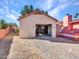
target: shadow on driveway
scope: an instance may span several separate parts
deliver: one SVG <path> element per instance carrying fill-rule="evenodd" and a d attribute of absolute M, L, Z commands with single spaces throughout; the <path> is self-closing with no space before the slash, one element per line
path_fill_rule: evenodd
<path fill-rule="evenodd" d="M 43 40 L 47 40 L 53 42 L 66 43 L 75 44 L 79 44 L 79 41 L 78 41 L 68 38 L 61 37 L 53 38 L 47 36 L 44 36 L 40 37 L 30 38 L 30 39 Z M 28 37 L 27 39 L 29 39 Z"/>

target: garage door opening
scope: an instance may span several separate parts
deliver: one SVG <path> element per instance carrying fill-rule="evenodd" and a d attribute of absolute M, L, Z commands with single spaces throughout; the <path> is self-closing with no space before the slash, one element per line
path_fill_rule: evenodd
<path fill-rule="evenodd" d="M 36 24 L 36 36 L 51 36 L 52 34 L 52 25 L 50 24 L 45 24 L 47 25 L 43 24 Z"/>

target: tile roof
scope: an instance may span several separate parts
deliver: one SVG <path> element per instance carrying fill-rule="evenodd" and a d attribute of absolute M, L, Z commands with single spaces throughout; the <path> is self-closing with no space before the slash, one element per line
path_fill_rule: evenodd
<path fill-rule="evenodd" d="M 35 10 L 33 11 L 31 13 L 23 15 L 25 16 L 20 16 L 18 20 L 22 20 L 21 19 L 33 14 L 42 14 L 50 18 L 56 20 L 54 21 L 58 21 L 58 20 L 42 12 L 38 10 Z"/>

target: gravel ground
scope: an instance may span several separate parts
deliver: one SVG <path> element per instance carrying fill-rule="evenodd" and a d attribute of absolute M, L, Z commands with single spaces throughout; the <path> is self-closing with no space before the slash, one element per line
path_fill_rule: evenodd
<path fill-rule="evenodd" d="M 0 59 L 7 59 L 8 53 L 9 55 L 9 50 L 11 45 L 11 41 L 13 40 L 5 39 L 1 39 L 0 42 Z"/>
<path fill-rule="evenodd" d="M 20 39 L 19 37 L 15 37 L 11 46 L 10 52 L 7 59 L 79 59 L 79 44 L 65 43 L 55 42 L 51 42 L 46 40 L 34 39 Z"/>
<path fill-rule="evenodd" d="M 10 48 L 13 38 L 13 36 L 16 34 L 12 33 L 14 34 L 10 33 L 2 39 L 0 39 L 0 59 L 7 59 L 7 57 L 9 53 Z"/>

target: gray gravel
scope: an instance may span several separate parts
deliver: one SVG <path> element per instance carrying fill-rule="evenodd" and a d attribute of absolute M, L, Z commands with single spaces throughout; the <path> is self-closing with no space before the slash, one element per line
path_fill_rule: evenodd
<path fill-rule="evenodd" d="M 8 53 L 9 55 L 9 51 L 11 44 L 12 40 L 6 39 L 1 39 L 0 42 L 0 59 L 7 59 Z"/>
<path fill-rule="evenodd" d="M 19 37 L 15 37 L 13 41 L 13 45 L 12 43 L 10 51 L 8 58 L 6 59 L 79 59 L 79 44 L 64 43 L 50 42 L 51 41 L 36 39 L 38 40 L 34 39 L 20 39 Z"/>
<path fill-rule="evenodd" d="M 0 59 L 7 59 L 7 57 L 9 53 L 10 48 L 13 38 L 13 36 L 16 34 L 14 33 L 10 33 L 2 39 L 0 39 Z"/>

